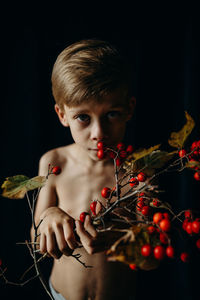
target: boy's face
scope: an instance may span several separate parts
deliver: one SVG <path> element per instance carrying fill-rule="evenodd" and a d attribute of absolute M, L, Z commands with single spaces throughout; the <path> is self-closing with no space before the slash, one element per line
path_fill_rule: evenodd
<path fill-rule="evenodd" d="M 133 110 L 135 103 L 134 97 L 128 100 L 126 100 L 122 90 L 118 90 L 102 98 L 102 101 L 97 102 L 92 99 L 88 102 L 77 106 L 64 106 L 64 112 L 59 111 L 59 106 L 55 105 L 55 109 L 62 124 L 67 127 L 69 126 L 75 143 L 79 145 L 83 149 L 84 149 L 93 160 L 98 160 L 97 155 L 97 142 L 102 141 L 104 145 L 111 148 L 117 145 L 117 143 L 122 141 L 125 133 L 126 123 L 132 116 Z"/>

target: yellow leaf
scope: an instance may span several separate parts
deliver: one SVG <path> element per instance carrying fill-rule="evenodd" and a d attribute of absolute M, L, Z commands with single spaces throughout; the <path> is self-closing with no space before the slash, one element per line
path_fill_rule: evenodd
<path fill-rule="evenodd" d="M 143 163 L 141 160 L 141 158 L 142 158 L 153 152 L 153 151 L 158 149 L 160 146 L 160 144 L 153 146 L 147 149 L 140 149 L 136 151 L 127 157 L 127 158 L 123 164 L 123 168 L 130 172 L 130 169 L 133 173 L 138 171 L 139 169 L 143 167 Z M 142 164 L 140 163 L 142 162 Z"/>
<path fill-rule="evenodd" d="M 182 128 L 180 131 L 176 132 L 172 132 L 168 141 L 168 142 L 170 145 L 171 146 L 180 149 L 182 149 L 188 137 L 193 129 L 195 125 L 195 123 L 192 117 L 185 111 L 186 123 Z"/>
<path fill-rule="evenodd" d="M 36 189 L 43 186 L 44 185 L 46 181 L 46 177 L 44 176 L 37 176 L 30 179 L 29 177 L 22 175 L 14 175 L 16 176 L 8 177 L 6 178 L 1 187 L 3 190 L 2 196 L 7 198 L 14 199 L 22 199 L 28 191 Z"/>
<path fill-rule="evenodd" d="M 136 151 L 130 155 L 127 159 L 128 161 L 129 159 L 132 160 L 132 158 L 136 160 L 137 159 L 139 159 L 151 153 L 155 150 L 157 150 L 160 146 L 160 144 L 153 146 L 147 149 L 140 149 L 137 151 Z"/>

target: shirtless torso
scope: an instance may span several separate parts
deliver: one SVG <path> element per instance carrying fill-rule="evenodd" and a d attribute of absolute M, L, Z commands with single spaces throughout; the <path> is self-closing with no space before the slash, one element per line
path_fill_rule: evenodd
<path fill-rule="evenodd" d="M 62 170 L 61 174 L 57 176 L 51 175 L 48 180 L 47 184 L 42 188 L 37 203 L 35 215 L 36 224 L 39 222 L 41 214 L 50 207 L 58 207 L 75 220 L 78 220 L 81 212 L 85 211 L 89 211 L 89 207 L 92 200 L 98 199 L 103 202 L 105 201 L 101 196 L 101 189 L 106 186 L 113 187 L 115 183 L 114 170 L 112 161 L 102 162 L 95 162 L 92 164 L 90 160 L 84 159 L 84 153 L 82 153 L 76 144 L 55 149 L 48 152 L 41 158 L 39 174 L 46 175 L 49 163 L 60 166 Z M 135 293 L 135 274 L 127 265 L 117 262 L 107 262 L 104 251 L 92 254 L 88 254 L 85 248 L 76 248 L 73 253 L 80 253 L 82 261 L 87 265 L 93 266 L 93 268 L 86 268 L 72 257 L 65 255 L 61 255 L 59 259 L 54 259 L 50 280 L 55 290 L 61 294 L 68 300 L 81 300 L 92 299 L 99 300 L 126 299 Z"/>

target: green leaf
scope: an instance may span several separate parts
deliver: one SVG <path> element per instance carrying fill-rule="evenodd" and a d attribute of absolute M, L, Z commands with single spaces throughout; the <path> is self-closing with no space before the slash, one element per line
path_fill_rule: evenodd
<path fill-rule="evenodd" d="M 182 128 L 180 131 L 176 132 L 172 132 L 168 141 L 168 142 L 170 145 L 171 146 L 180 149 L 182 149 L 188 137 L 193 129 L 195 125 L 195 123 L 192 117 L 185 111 L 186 123 Z"/>
<path fill-rule="evenodd" d="M 151 152 L 146 154 L 145 156 L 142 156 L 138 159 L 133 160 L 128 162 L 126 166 L 124 167 L 129 171 L 133 171 L 131 172 L 135 173 L 142 169 L 144 171 L 149 175 L 152 175 L 155 169 L 157 169 L 162 167 L 166 164 L 165 163 L 172 159 L 172 158 L 176 153 L 177 155 L 177 151 L 169 152 L 159 150 L 155 150 Z"/>
<path fill-rule="evenodd" d="M 30 179 L 30 178 L 24 175 L 14 175 L 16 176 L 8 177 L 6 178 L 1 187 L 3 190 L 2 196 L 7 198 L 14 199 L 22 199 L 28 191 L 36 189 L 43 186 L 44 185 L 46 181 L 46 177 L 44 176 L 37 176 Z"/>

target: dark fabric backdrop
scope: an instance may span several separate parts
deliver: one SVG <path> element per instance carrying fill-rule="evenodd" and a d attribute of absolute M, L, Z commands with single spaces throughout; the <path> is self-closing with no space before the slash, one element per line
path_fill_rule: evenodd
<path fill-rule="evenodd" d="M 135 148 L 152 146 L 159 143 L 165 144 L 171 132 L 179 130 L 185 122 L 184 110 L 187 110 L 195 120 L 196 126 L 190 140 L 200 139 L 199 128 L 200 111 L 199 64 L 200 52 L 199 31 L 199 18 L 195 7 L 182 6 L 177 8 L 171 7 L 150 7 L 136 8 L 120 7 L 110 10 L 102 6 L 94 8 L 92 13 L 82 13 L 82 7 L 65 10 L 60 6 L 56 11 L 52 6 L 50 15 L 43 7 L 42 12 L 30 6 L 24 14 L 18 6 L 10 8 L 9 6 L 2 12 L 6 17 L 1 26 L 1 135 L 1 156 L 0 179 L 2 184 L 5 177 L 19 174 L 23 174 L 32 177 L 37 174 L 39 157 L 48 150 L 72 142 L 70 134 L 59 122 L 53 108 L 54 102 L 51 92 L 50 77 L 53 64 L 59 52 L 71 43 L 84 38 L 98 38 L 107 40 L 115 44 L 128 58 L 134 72 L 133 81 L 134 94 L 137 100 L 137 104 L 135 114 L 129 125 L 125 140 L 133 144 Z M 177 260 L 172 262 L 168 260 L 162 263 L 157 270 L 146 272 L 138 272 L 137 289 L 137 299 L 197 299 L 195 293 L 199 294 L 199 281 L 200 253 L 194 250 L 190 264 L 184 264 Z M 32 261 L 25 246 L 16 245 L 16 243 L 28 239 L 31 222 L 28 206 L 25 200 L 9 200 L 1 197 L 0 208 L 1 215 L 0 220 L 0 255 L 4 266 L 8 266 L 8 278 L 15 281 Z M 172 204 L 176 211 L 189 208 L 200 209 L 199 182 L 194 181 L 190 171 L 186 171 L 180 174 L 170 174 L 161 179 L 161 187 L 167 191 L 163 197 Z M 0 299 L 12 299 L 13 295 L 20 299 L 48 299 L 38 279 L 21 288 L 4 284 L 0 278 Z M 51 259 L 43 264 L 44 273 L 48 275 L 51 264 Z"/>

